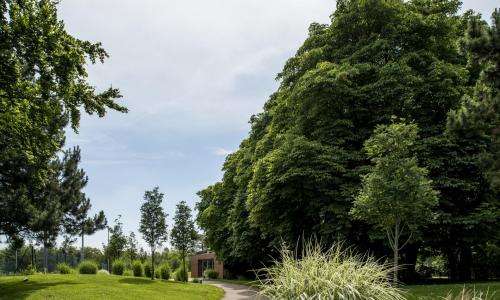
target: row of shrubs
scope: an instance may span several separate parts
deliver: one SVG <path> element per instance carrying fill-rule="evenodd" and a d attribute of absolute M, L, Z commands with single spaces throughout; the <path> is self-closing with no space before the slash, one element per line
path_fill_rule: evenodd
<path fill-rule="evenodd" d="M 152 268 L 151 264 L 143 264 L 139 261 L 134 261 L 132 264 L 132 270 L 126 269 L 126 265 L 124 261 L 120 260 L 116 260 L 112 265 L 112 273 L 116 275 L 120 275 L 140 277 L 146 276 L 146 277 L 150 278 L 152 274 Z M 98 264 L 92 261 L 84 261 L 78 265 L 77 269 L 79 274 L 98 274 Z M 169 266 L 167 264 L 163 264 L 155 269 L 155 278 L 169 280 L 171 275 Z M 174 272 L 173 276 L 176 281 L 187 281 L 188 277 L 187 269 L 181 267 Z M 57 264 L 57 271 L 61 274 L 70 274 L 76 272 L 70 266 L 64 263 Z M 104 271 L 109 274 L 106 270 L 99 270 L 99 272 Z"/>

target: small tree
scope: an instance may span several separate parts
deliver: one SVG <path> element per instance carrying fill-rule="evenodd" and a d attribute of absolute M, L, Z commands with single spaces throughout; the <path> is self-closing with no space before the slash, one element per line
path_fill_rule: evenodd
<path fill-rule="evenodd" d="M 431 182 L 427 177 L 427 170 L 418 166 L 416 157 L 412 155 L 411 151 L 418 134 L 418 127 L 413 124 L 408 125 L 402 124 L 394 124 L 389 126 L 381 125 L 376 128 L 374 134 L 365 144 L 365 149 L 375 165 L 372 169 L 363 179 L 361 191 L 355 200 L 351 213 L 357 218 L 372 224 L 385 232 L 394 256 L 394 282 L 397 281 L 399 251 L 417 234 L 420 227 L 430 221 L 433 207 L 437 204 L 437 193 L 431 188 Z"/>
<path fill-rule="evenodd" d="M 121 215 L 117 215 L 119 217 L 114 220 L 115 224 L 113 227 L 108 227 L 109 233 L 109 237 L 108 244 L 105 248 L 105 253 L 108 260 L 108 270 L 110 264 L 116 259 L 122 256 L 126 248 L 127 242 L 127 238 L 123 232 L 123 228 L 121 220 Z"/>
<path fill-rule="evenodd" d="M 126 255 L 128 258 L 131 265 L 136 258 L 137 260 L 138 252 L 137 240 L 135 234 L 135 233 L 131 231 L 129 234 L 128 238 L 127 236 L 127 242 Z"/>
<path fill-rule="evenodd" d="M 174 226 L 171 233 L 171 238 L 172 244 L 181 254 L 182 264 L 182 268 L 186 269 L 185 260 L 186 254 L 190 251 L 195 247 L 198 236 L 197 232 L 195 231 L 194 222 L 192 219 L 190 206 L 187 206 L 186 201 L 182 201 L 177 204 L 176 211 L 174 218 Z"/>
<path fill-rule="evenodd" d="M 145 202 L 141 207 L 141 221 L 139 230 L 143 236 L 143 239 L 147 242 L 151 249 L 151 262 L 152 266 L 151 279 L 154 280 L 154 260 L 156 247 L 160 247 L 167 239 L 167 229 L 166 220 L 167 214 L 165 214 L 161 206 L 164 194 L 159 192 L 159 188 L 155 187 L 152 191 L 145 191 L 144 198 Z"/>

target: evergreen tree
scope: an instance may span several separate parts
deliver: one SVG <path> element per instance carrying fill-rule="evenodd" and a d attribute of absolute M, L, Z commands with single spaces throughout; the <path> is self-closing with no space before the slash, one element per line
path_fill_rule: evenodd
<path fill-rule="evenodd" d="M 150 247 L 151 251 L 151 266 L 152 264 L 151 280 L 154 280 L 155 258 L 155 252 L 156 248 L 161 246 L 167 239 L 167 227 L 166 220 L 167 214 L 165 214 L 161 205 L 163 200 L 164 194 L 159 192 L 159 188 L 155 187 L 153 190 L 144 192 L 144 202 L 141 207 L 141 221 L 139 230 L 143 236 L 143 238 Z"/>
<path fill-rule="evenodd" d="M 186 257 L 188 253 L 194 249 L 198 235 L 195 229 L 194 225 L 194 221 L 192 219 L 191 210 L 184 200 L 177 204 L 174 219 L 174 225 L 171 232 L 171 242 L 175 249 L 179 251 L 181 255 L 182 262 L 182 266 L 183 270 L 187 270 L 185 262 Z"/>
<path fill-rule="evenodd" d="M 81 236 L 81 253 L 80 260 L 84 261 L 84 236 L 93 234 L 98 230 L 106 229 L 107 221 L 103 211 L 101 211 L 92 217 L 88 217 L 89 211 L 91 208 L 90 199 L 88 199 L 82 191 L 85 186 L 87 185 L 88 179 L 83 170 L 78 167 L 81 158 L 79 146 L 73 149 L 73 157 L 65 167 L 64 172 L 64 176 L 69 178 L 62 187 L 65 193 L 72 198 L 69 210 L 64 219 L 64 226 L 65 230 L 68 234 Z"/>

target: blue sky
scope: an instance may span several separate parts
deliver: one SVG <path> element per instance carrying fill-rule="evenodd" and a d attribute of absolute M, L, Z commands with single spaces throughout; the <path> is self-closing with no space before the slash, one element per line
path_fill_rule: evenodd
<path fill-rule="evenodd" d="M 70 33 L 82 39 L 101 42 L 111 56 L 104 64 L 89 67 L 89 79 L 100 90 L 112 85 L 121 89 L 123 102 L 131 111 L 127 114 L 110 113 L 103 120 L 95 116 L 83 116 L 78 134 L 68 131 L 67 146 L 79 145 L 82 149 L 82 165 L 90 180 L 85 192 L 91 199 L 94 211 L 103 210 L 111 221 L 120 213 L 126 231 L 137 231 L 140 218 L 139 211 L 144 191 L 158 185 L 165 196 L 164 207 L 169 214 L 170 224 L 177 203 L 184 199 L 192 208 L 197 200 L 196 192 L 221 178 L 221 169 L 225 155 L 236 149 L 249 130 L 248 121 L 251 115 L 259 112 L 266 99 L 278 87 L 274 79 L 288 57 L 292 55 L 305 39 L 308 26 L 311 22 L 327 23 L 336 3 L 330 0 L 140 0 L 63 0 L 59 7 L 59 13 Z M 464 0 L 464 8 L 472 8 L 489 16 L 497 0 Z M 86 238 L 87 245 L 100 246 L 106 239 L 105 231 Z"/>

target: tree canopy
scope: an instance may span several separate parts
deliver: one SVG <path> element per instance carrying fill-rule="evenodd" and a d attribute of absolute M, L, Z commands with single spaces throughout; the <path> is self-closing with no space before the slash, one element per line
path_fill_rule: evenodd
<path fill-rule="evenodd" d="M 0 207 L 0 231 L 10 235 L 15 235 L 30 229 L 30 218 L 44 212 L 31 209 L 35 206 L 34 190 L 47 188 L 50 183 L 51 171 L 51 162 L 64 144 L 64 129 L 68 124 L 77 132 L 81 113 L 96 114 L 101 117 L 110 109 L 126 113 L 127 109 L 116 102 L 121 96 L 118 89 L 111 87 L 101 92 L 87 82 L 86 63 L 104 62 L 108 55 L 100 43 L 94 43 L 73 37 L 65 29 L 64 23 L 57 17 L 57 0 L 0 0 Z"/>
<path fill-rule="evenodd" d="M 448 113 L 461 105 L 462 95 L 471 93 L 476 82 L 478 69 L 468 63 L 468 53 L 460 46 L 472 13 L 458 14 L 460 2 L 456 0 L 396 0 L 340 0 L 329 24 L 311 24 L 307 39 L 278 75 L 280 86 L 265 104 L 263 112 L 250 118 L 251 129 L 248 137 L 242 141 L 238 150 L 227 157 L 223 169 L 223 180 L 199 192 L 197 223 L 205 232 L 208 245 L 224 261 L 227 268 L 235 272 L 258 268 L 282 239 L 292 246 L 302 237 L 315 233 L 325 244 L 344 240 L 362 250 L 369 250 L 381 256 L 390 252 L 381 239 L 370 237 L 371 224 L 355 219 L 349 214 L 363 177 L 369 169 L 370 160 L 362 147 L 377 125 L 390 124 L 394 117 L 408 120 L 420 128 L 420 137 L 413 148 L 421 166 L 426 168 L 439 196 L 435 222 L 421 233 L 426 238 L 404 251 L 405 264 L 414 266 L 419 247 L 430 247 L 446 256 L 450 269 L 452 279 L 470 279 L 471 271 L 473 247 L 492 241 L 488 234 L 497 229 L 495 211 L 498 207 L 498 193 L 491 189 L 477 159 L 489 142 L 472 137 L 462 138 L 447 133 Z M 406 276 L 412 275 L 410 266 Z"/>

